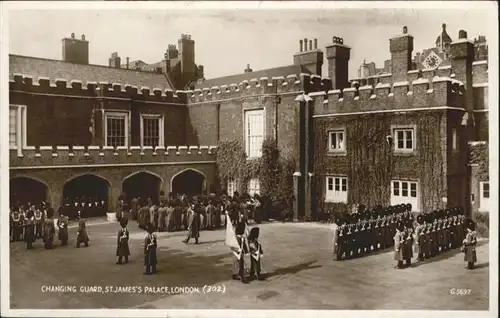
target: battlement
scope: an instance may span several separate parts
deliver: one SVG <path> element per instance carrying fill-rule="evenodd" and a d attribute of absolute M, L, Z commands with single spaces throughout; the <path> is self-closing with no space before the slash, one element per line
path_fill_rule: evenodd
<path fill-rule="evenodd" d="M 10 91 L 21 91 L 34 94 L 71 96 L 83 98 L 106 98 L 115 99 L 138 100 L 146 102 L 165 103 L 165 104 L 174 103 L 186 103 L 186 93 L 183 91 L 174 91 L 167 89 L 163 90 L 159 88 L 139 87 L 128 84 L 99 82 L 100 83 L 88 82 L 84 86 L 82 81 L 78 80 L 72 80 L 68 83 L 66 79 L 56 79 L 52 81 L 48 78 L 39 77 L 37 82 L 33 82 L 33 77 L 22 74 L 14 74 L 13 80 L 9 81 L 9 85 Z"/>
<path fill-rule="evenodd" d="M 325 93 L 314 93 L 308 95 L 315 99 L 315 115 L 322 115 L 344 113 L 390 110 L 407 109 L 414 109 L 440 107 L 446 106 L 464 108 L 464 85 L 460 82 L 449 77 L 445 77 L 435 76 L 430 79 L 426 77 L 417 77 L 412 81 L 404 81 L 392 83 L 382 82 L 379 81 L 377 85 L 371 85 L 366 82 L 362 86 L 354 80 L 352 83 L 352 87 L 342 90 L 332 90 Z"/>
<path fill-rule="evenodd" d="M 291 93 L 324 91 L 328 91 L 332 86 L 330 79 L 321 77 L 316 75 L 302 74 L 298 77 L 294 74 L 285 77 L 274 77 L 270 79 L 266 76 L 259 79 L 255 78 L 248 81 L 244 81 L 240 83 L 234 83 L 226 85 L 197 89 L 193 91 L 187 91 L 187 97 L 189 102 L 194 103 L 206 102 L 256 96 L 261 95 L 282 94 Z"/>
<path fill-rule="evenodd" d="M 202 161 L 213 162 L 215 159 L 216 146 L 187 146 L 147 147 L 132 146 L 130 147 L 119 147 L 115 148 L 107 146 L 102 147 L 98 146 L 41 146 L 37 147 L 32 146 L 25 147 L 21 150 L 13 149 L 10 150 L 10 168 L 21 168 L 26 167 L 32 169 L 38 167 L 55 167 L 89 165 L 108 165 L 141 164 L 150 165 L 180 162 L 198 162 Z"/>

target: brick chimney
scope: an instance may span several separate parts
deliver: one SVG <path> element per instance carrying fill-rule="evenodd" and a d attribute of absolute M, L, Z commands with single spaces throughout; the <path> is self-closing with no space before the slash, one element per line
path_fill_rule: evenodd
<path fill-rule="evenodd" d="M 313 39 L 308 42 L 307 38 L 299 41 L 299 52 L 294 55 L 294 65 L 300 65 L 304 66 L 312 73 L 321 76 L 322 71 L 323 59 L 323 52 L 317 49 L 317 39 L 314 39 L 314 50 L 313 47 Z M 307 48 L 309 44 L 309 49 Z"/>
<path fill-rule="evenodd" d="M 391 65 L 392 78 L 393 82 L 406 80 L 408 71 L 410 71 L 412 66 L 412 62 L 413 42 L 414 38 L 409 34 L 406 25 L 403 28 L 403 34 L 390 39 Z"/>
<path fill-rule="evenodd" d="M 244 73 L 249 73 L 253 71 L 250 67 L 250 64 L 247 64 L 247 67 L 244 71 Z"/>
<path fill-rule="evenodd" d="M 109 59 L 109 67 L 117 68 L 121 68 L 121 58 L 119 57 L 117 52 L 114 52 Z"/>
<path fill-rule="evenodd" d="M 348 76 L 348 67 L 350 56 L 350 52 L 351 48 L 343 44 L 343 39 L 334 35 L 333 39 L 333 43 L 328 45 L 326 48 L 326 54 L 328 61 L 328 75 L 332 82 L 332 89 L 343 89 L 349 87 Z"/>
<path fill-rule="evenodd" d="M 70 38 L 62 38 L 62 57 L 63 61 L 71 63 L 80 64 L 89 64 L 89 42 L 85 40 L 85 35 L 81 35 L 81 39 L 76 39 L 74 33 L 72 33 Z"/>
<path fill-rule="evenodd" d="M 459 30 L 459 39 L 456 41 L 451 43 L 450 48 L 452 57 L 451 62 L 452 70 L 455 75 L 457 80 L 462 81 L 466 89 L 465 96 L 466 94 L 466 103 L 469 110 L 473 109 L 472 79 L 472 64 L 474 60 L 474 44 L 471 40 L 467 39 L 467 32 L 463 30 Z"/>
<path fill-rule="evenodd" d="M 191 36 L 186 34 L 182 34 L 180 39 L 178 41 L 179 52 L 181 63 L 181 68 L 182 78 L 188 80 L 194 80 L 196 72 L 195 57 L 195 42 L 191 38 Z"/>

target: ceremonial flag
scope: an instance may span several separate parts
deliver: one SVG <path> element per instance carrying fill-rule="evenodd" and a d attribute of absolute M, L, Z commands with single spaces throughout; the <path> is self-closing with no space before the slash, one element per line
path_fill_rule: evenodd
<path fill-rule="evenodd" d="M 241 251 L 240 246 L 236 238 L 236 235 L 233 228 L 229 214 L 226 214 L 226 237 L 225 244 L 230 248 L 233 253 L 238 259 L 238 261 L 241 257 Z"/>

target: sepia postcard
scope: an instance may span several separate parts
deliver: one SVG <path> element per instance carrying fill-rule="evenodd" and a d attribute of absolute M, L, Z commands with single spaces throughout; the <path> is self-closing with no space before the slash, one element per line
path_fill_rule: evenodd
<path fill-rule="evenodd" d="M 39 1 L 35 2 L 1 2 L 1 104 L 1 317 L 498 317 L 498 4 L 489 1 L 459 2 L 286 2 Z"/>

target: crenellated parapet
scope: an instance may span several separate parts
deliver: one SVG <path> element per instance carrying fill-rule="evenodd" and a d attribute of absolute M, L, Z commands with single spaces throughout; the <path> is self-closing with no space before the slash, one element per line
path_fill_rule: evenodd
<path fill-rule="evenodd" d="M 106 146 L 102 147 L 98 146 L 42 146 L 36 147 L 32 146 L 23 148 L 21 151 L 14 149 L 10 149 L 10 168 L 23 168 L 50 167 L 54 168 L 68 166 L 105 165 L 152 165 L 185 162 L 214 162 L 217 146 L 169 146 L 165 147 L 161 146 L 155 148 L 146 146 L 117 147 L 117 148 Z"/>
<path fill-rule="evenodd" d="M 127 84 L 118 83 L 94 82 L 88 82 L 84 86 L 80 80 L 73 80 L 69 81 L 62 79 L 51 80 L 47 78 L 40 77 L 35 83 L 31 76 L 20 74 L 14 74 L 13 79 L 9 83 L 10 91 L 24 92 L 35 94 L 63 96 L 82 98 L 103 98 L 133 100 L 147 102 L 171 104 L 180 103 L 186 103 L 186 92 L 182 91 L 174 91 L 169 89 L 165 89 L 145 87 L 139 87 Z"/>
<path fill-rule="evenodd" d="M 296 94 L 304 92 L 327 91 L 331 88 L 331 80 L 327 78 L 323 78 L 317 75 L 303 74 L 299 76 L 293 74 L 286 77 L 276 77 L 270 78 L 266 77 L 250 79 L 249 81 L 243 81 L 239 83 L 195 89 L 194 91 L 187 91 L 187 98 L 190 103 L 197 103 L 208 102 L 232 99 L 268 95 L 285 94 L 289 93 Z"/>
<path fill-rule="evenodd" d="M 425 109 L 439 107 L 452 107 L 463 108 L 464 102 L 464 87 L 462 83 L 449 77 L 443 77 L 435 76 L 431 79 L 423 77 L 418 77 L 412 81 L 404 81 L 392 83 L 379 83 L 375 85 L 361 85 L 353 80 L 352 87 L 341 90 L 332 90 L 325 93 L 321 92 L 310 93 L 309 96 L 314 98 L 315 108 L 315 115 L 360 112 L 393 110 L 404 109 Z"/>

